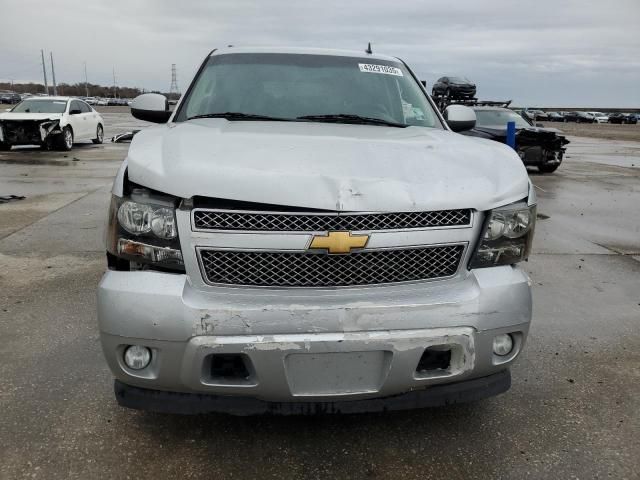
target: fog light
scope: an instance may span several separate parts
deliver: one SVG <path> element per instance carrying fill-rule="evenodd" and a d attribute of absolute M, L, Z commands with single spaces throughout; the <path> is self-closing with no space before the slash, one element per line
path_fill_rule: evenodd
<path fill-rule="evenodd" d="M 513 347 L 513 340 L 510 334 L 502 334 L 496 336 L 493 341 L 493 350 L 496 355 L 503 356 L 508 355 L 512 351 Z"/>
<path fill-rule="evenodd" d="M 139 370 L 144 368 L 149 365 L 151 358 L 151 351 L 147 347 L 136 345 L 132 345 L 127 348 L 124 353 L 124 361 L 126 365 L 130 368 L 134 370 Z"/>

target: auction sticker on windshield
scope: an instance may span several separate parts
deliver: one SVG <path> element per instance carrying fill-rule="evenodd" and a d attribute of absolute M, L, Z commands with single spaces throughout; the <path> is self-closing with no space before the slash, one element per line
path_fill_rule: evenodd
<path fill-rule="evenodd" d="M 398 76 L 403 76 L 402 71 L 398 68 L 384 65 L 368 64 L 361 64 L 360 62 L 359 67 L 360 71 L 365 72 L 386 74 Z"/>

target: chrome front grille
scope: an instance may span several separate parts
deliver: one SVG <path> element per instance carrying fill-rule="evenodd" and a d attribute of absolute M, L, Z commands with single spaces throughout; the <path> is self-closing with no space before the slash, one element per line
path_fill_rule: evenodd
<path fill-rule="evenodd" d="M 419 212 L 379 213 L 304 213 L 282 212 L 250 212 L 226 210 L 194 209 L 192 225 L 195 230 L 233 230 L 256 231 L 321 232 L 335 230 L 362 231 L 417 229 L 416 228 L 469 226 L 471 222 L 471 213 L 470 209 L 447 210 Z"/>
<path fill-rule="evenodd" d="M 456 273 L 465 249 L 465 244 L 450 245 L 388 250 L 360 251 L 345 255 L 333 255 L 325 253 L 250 251 L 235 251 L 200 248 L 198 252 L 204 280 L 210 284 L 288 287 L 332 287 L 379 284 L 433 279 L 452 276 Z"/>

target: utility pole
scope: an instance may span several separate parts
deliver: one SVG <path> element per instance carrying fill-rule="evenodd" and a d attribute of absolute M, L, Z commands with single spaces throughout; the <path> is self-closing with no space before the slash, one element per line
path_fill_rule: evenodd
<path fill-rule="evenodd" d="M 52 52 L 50 52 L 51 64 L 52 78 L 53 86 L 53 90 L 54 96 L 57 96 L 57 88 L 55 76 L 54 64 Z"/>
<path fill-rule="evenodd" d="M 44 53 L 42 49 L 41 50 L 42 63 L 43 73 L 44 79 L 45 93 L 47 96 L 49 94 L 47 78 L 46 71 L 46 67 L 44 57 Z"/>
<path fill-rule="evenodd" d="M 113 67 L 113 82 L 114 94 L 114 98 L 117 98 L 117 89 L 116 80 L 115 71 L 115 67 Z"/>
<path fill-rule="evenodd" d="M 87 69 L 86 60 L 84 63 L 85 82 L 85 91 L 86 97 L 89 97 L 88 83 L 87 74 Z"/>
<path fill-rule="evenodd" d="M 179 98 L 179 91 L 177 83 L 177 81 L 176 64 L 172 64 L 172 71 L 171 84 L 169 93 L 169 97 L 173 99 L 174 97 L 175 99 Z"/>

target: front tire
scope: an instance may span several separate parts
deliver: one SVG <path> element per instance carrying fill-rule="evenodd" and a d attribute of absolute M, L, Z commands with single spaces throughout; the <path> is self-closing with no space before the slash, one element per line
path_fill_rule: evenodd
<path fill-rule="evenodd" d="M 67 125 L 57 139 L 57 145 L 56 145 L 59 150 L 66 151 L 70 151 L 73 146 L 73 133 L 72 129 Z"/>
<path fill-rule="evenodd" d="M 561 164 L 542 164 L 537 166 L 538 169 L 540 173 L 552 173 L 557 170 L 560 165 Z"/>
<path fill-rule="evenodd" d="M 11 145 L 7 143 L 1 142 L 0 143 L 0 151 L 8 151 L 11 149 Z"/>
<path fill-rule="evenodd" d="M 103 142 L 104 136 L 104 132 L 103 128 L 101 124 L 98 124 L 96 131 L 96 138 L 92 139 L 93 144 L 102 144 Z"/>

